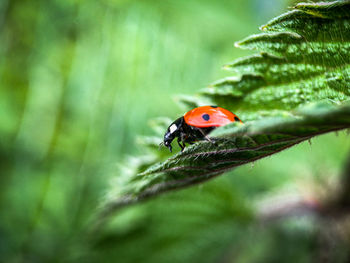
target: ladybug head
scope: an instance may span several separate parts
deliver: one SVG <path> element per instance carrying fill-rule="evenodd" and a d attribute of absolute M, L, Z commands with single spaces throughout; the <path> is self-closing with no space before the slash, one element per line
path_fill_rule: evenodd
<path fill-rule="evenodd" d="M 163 142 L 165 146 L 169 148 L 170 152 L 172 152 L 172 148 L 171 144 L 172 142 L 175 138 L 176 137 L 175 134 L 177 130 L 177 128 L 175 124 L 171 124 L 173 125 L 170 125 L 166 133 L 165 133 Z"/>
<path fill-rule="evenodd" d="M 181 117 L 173 122 L 168 128 L 164 136 L 163 144 L 167 147 L 169 148 L 170 152 L 172 152 L 172 148 L 171 144 L 174 139 L 178 136 L 183 122 L 183 117 Z"/>

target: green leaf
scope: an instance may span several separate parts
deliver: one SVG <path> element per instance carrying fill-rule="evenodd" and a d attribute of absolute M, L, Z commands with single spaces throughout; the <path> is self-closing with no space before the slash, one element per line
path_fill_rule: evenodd
<path fill-rule="evenodd" d="M 234 71 L 235 75 L 216 82 L 201 92 L 201 96 L 191 98 L 187 96 L 178 99 L 184 104 L 193 107 L 208 102 L 228 108 L 239 115 L 245 124 L 234 124 L 219 128 L 210 135 L 216 143 L 202 141 L 186 148 L 184 152 L 176 154 L 167 159 L 166 149 L 150 153 L 143 163 L 139 158 L 139 164 L 134 164 L 132 172 L 127 173 L 122 171 L 116 178 L 119 182 L 114 184 L 102 205 L 100 219 L 108 215 L 119 208 L 171 190 L 200 183 L 240 166 L 279 152 L 318 135 L 334 131 L 350 128 L 350 106 L 348 102 L 350 93 L 349 85 L 350 81 L 350 1 L 338 1 L 333 3 L 299 4 L 293 10 L 274 19 L 261 28 L 266 32 L 251 36 L 237 43 L 237 47 L 257 50 L 261 53 L 239 59 L 226 65 L 225 68 Z M 146 144 L 154 148 L 158 142 L 154 138 L 145 140 Z M 155 165 L 148 166 L 151 162 Z M 159 143 L 163 138 L 159 137 Z"/>

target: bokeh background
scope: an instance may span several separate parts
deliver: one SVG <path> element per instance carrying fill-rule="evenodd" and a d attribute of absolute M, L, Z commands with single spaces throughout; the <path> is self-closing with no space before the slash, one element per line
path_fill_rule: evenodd
<path fill-rule="evenodd" d="M 212 82 L 230 74 L 220 69 L 224 64 L 249 53 L 233 47 L 233 43 L 251 34 L 258 33 L 258 27 L 286 10 L 293 1 L 281 0 L 138 0 L 104 0 L 100 1 L 54 0 L 0 0 L 0 262 L 309 262 L 317 256 L 320 239 L 310 218 L 299 218 L 255 227 L 250 224 L 252 203 L 275 193 L 307 195 L 317 194 L 316 184 L 328 185 L 339 176 L 350 144 L 345 133 L 326 135 L 277 155 L 241 168 L 202 185 L 171 193 L 121 211 L 93 237 L 86 234 L 86 228 L 114 178 L 118 176 L 120 163 L 131 161 L 126 156 L 143 154 L 143 149 L 135 140 L 138 135 L 152 135 L 149 121 L 162 115 L 174 119 L 184 113 L 175 100 L 178 94 L 192 95 Z M 345 253 L 338 253 L 341 261 Z"/>

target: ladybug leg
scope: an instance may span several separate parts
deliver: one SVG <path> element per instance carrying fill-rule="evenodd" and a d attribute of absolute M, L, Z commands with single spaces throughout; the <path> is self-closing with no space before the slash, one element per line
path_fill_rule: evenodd
<path fill-rule="evenodd" d="M 198 129 L 199 131 L 203 136 L 206 140 L 214 144 L 215 144 L 215 142 L 207 136 L 203 130 L 199 128 Z"/>
<path fill-rule="evenodd" d="M 214 144 L 214 141 L 211 139 L 206 135 L 204 138 L 208 141 Z"/>
<path fill-rule="evenodd" d="M 187 134 L 186 133 L 182 131 L 179 136 L 177 141 L 181 149 L 181 152 L 183 152 L 186 146 L 185 142 L 188 138 Z"/>
<path fill-rule="evenodd" d="M 181 141 L 180 137 L 179 139 L 178 137 L 177 142 L 181 149 L 181 151 L 182 153 L 185 148 L 184 142 L 182 146 Z"/>

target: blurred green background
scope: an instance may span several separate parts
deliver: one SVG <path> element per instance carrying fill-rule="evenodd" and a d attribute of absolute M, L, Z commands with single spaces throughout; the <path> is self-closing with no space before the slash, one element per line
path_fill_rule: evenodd
<path fill-rule="evenodd" d="M 312 146 L 306 143 L 250 166 L 243 167 L 203 185 L 165 195 L 150 201 L 124 210 L 93 237 L 86 234 L 86 229 L 113 178 L 118 177 L 118 166 L 129 155 L 144 154 L 135 141 L 136 135 L 152 135 L 149 120 L 164 115 L 173 119 L 184 113 L 173 98 L 178 94 L 193 94 L 213 81 L 230 74 L 220 69 L 224 64 L 248 53 L 233 47 L 234 42 L 257 32 L 260 25 L 287 10 L 291 0 L 223 0 L 219 1 L 201 0 L 104 0 L 100 1 L 44 0 L 0 0 L 0 170 L 0 262 L 297 262 L 308 262 L 318 254 L 318 239 L 311 219 L 297 219 L 266 226 L 254 226 L 250 225 L 252 203 L 281 189 L 289 193 L 311 194 L 314 181 L 322 181 L 339 176 L 350 143 L 345 134 L 323 136 L 314 140 Z"/>

